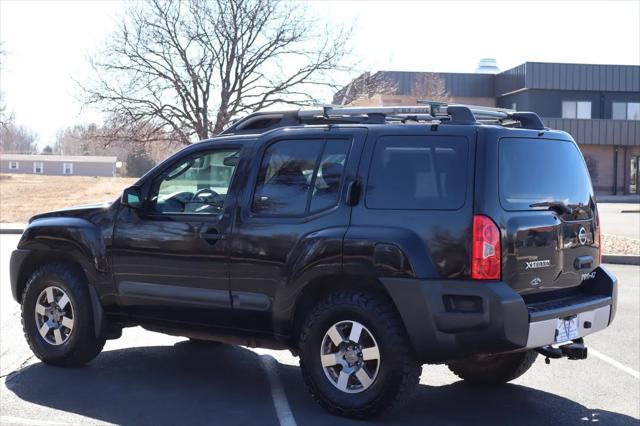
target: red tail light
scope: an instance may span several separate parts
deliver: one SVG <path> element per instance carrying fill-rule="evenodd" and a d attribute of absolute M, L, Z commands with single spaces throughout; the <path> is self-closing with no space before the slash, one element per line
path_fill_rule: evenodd
<path fill-rule="evenodd" d="M 500 233 L 498 227 L 489 217 L 481 215 L 475 215 L 473 219 L 472 254 L 471 275 L 472 279 L 485 280 L 496 280 L 500 279 L 501 267 Z"/>

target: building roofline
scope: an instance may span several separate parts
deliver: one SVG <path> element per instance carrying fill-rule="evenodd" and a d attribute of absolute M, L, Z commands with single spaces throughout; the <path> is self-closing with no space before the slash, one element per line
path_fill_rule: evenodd
<path fill-rule="evenodd" d="M 495 76 L 503 74 L 523 66 L 527 67 L 527 64 L 554 65 L 564 65 L 587 66 L 631 67 L 640 68 L 640 64 L 607 64 L 587 63 L 565 62 L 530 61 L 526 61 L 510 68 L 503 70 L 501 70 L 497 73 L 493 74 L 485 74 L 473 72 L 463 72 L 441 71 L 431 71 L 427 70 L 423 71 L 393 70 L 378 70 L 375 72 L 392 73 L 401 73 L 408 74 L 419 73 L 442 74 L 474 75 L 493 75 Z"/>
<path fill-rule="evenodd" d="M 587 63 L 565 62 L 556 62 L 534 61 L 527 61 L 515 67 L 516 68 L 519 66 L 528 64 L 559 65 L 576 65 L 581 66 L 579 65 L 592 66 L 605 66 L 628 67 L 636 67 L 640 68 L 640 64 L 609 64 Z"/>
<path fill-rule="evenodd" d="M 11 161 L 27 161 L 50 162 L 54 161 L 61 162 L 71 162 L 94 163 L 113 163 L 117 162 L 117 156 L 79 156 L 57 155 L 35 154 L 0 154 L 0 160 Z"/>

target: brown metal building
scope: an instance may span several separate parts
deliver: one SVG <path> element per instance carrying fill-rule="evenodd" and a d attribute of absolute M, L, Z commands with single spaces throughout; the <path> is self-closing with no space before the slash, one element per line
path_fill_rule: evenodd
<path fill-rule="evenodd" d="M 368 105 L 414 105 L 421 100 L 434 98 L 451 102 L 508 108 L 539 113 L 548 127 L 568 131 L 579 144 L 591 173 L 595 191 L 599 194 L 640 194 L 640 66 L 542 63 L 529 62 L 496 74 L 380 71 L 374 74 L 362 75 L 335 94 L 333 102 L 339 104 Z"/>

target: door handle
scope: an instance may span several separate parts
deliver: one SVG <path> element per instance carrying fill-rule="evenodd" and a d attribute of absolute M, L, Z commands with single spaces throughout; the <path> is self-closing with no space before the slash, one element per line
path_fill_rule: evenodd
<path fill-rule="evenodd" d="M 594 260 L 592 256 L 580 256 L 575 258 L 574 263 L 574 268 L 577 270 L 589 268 L 591 268 L 593 264 Z"/>
<path fill-rule="evenodd" d="M 360 184 L 358 180 L 352 180 L 347 183 L 346 192 L 346 204 L 349 206 L 354 206 L 358 204 L 360 196 Z"/>
<path fill-rule="evenodd" d="M 223 236 L 215 229 L 209 229 L 204 232 L 200 234 L 200 237 L 210 244 L 214 244 Z"/>

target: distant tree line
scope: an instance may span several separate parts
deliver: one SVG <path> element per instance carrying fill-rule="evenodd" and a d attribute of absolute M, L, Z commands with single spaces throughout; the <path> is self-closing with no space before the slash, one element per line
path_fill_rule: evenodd
<path fill-rule="evenodd" d="M 29 154 L 37 152 L 36 141 L 36 135 L 30 130 L 25 127 L 16 124 L 11 117 L 11 119 L 4 120 L 0 124 L 0 153 L 24 153 Z"/>
<path fill-rule="evenodd" d="M 152 142 L 132 144 L 129 140 L 111 140 L 112 129 L 94 124 L 87 125 L 76 125 L 68 128 L 58 133 L 55 144 L 51 148 L 52 153 L 67 155 L 82 155 L 115 156 L 122 162 L 123 166 L 120 174 L 136 177 L 143 175 L 157 163 L 171 154 L 181 147 L 180 143 L 173 141 L 169 138 Z"/>

